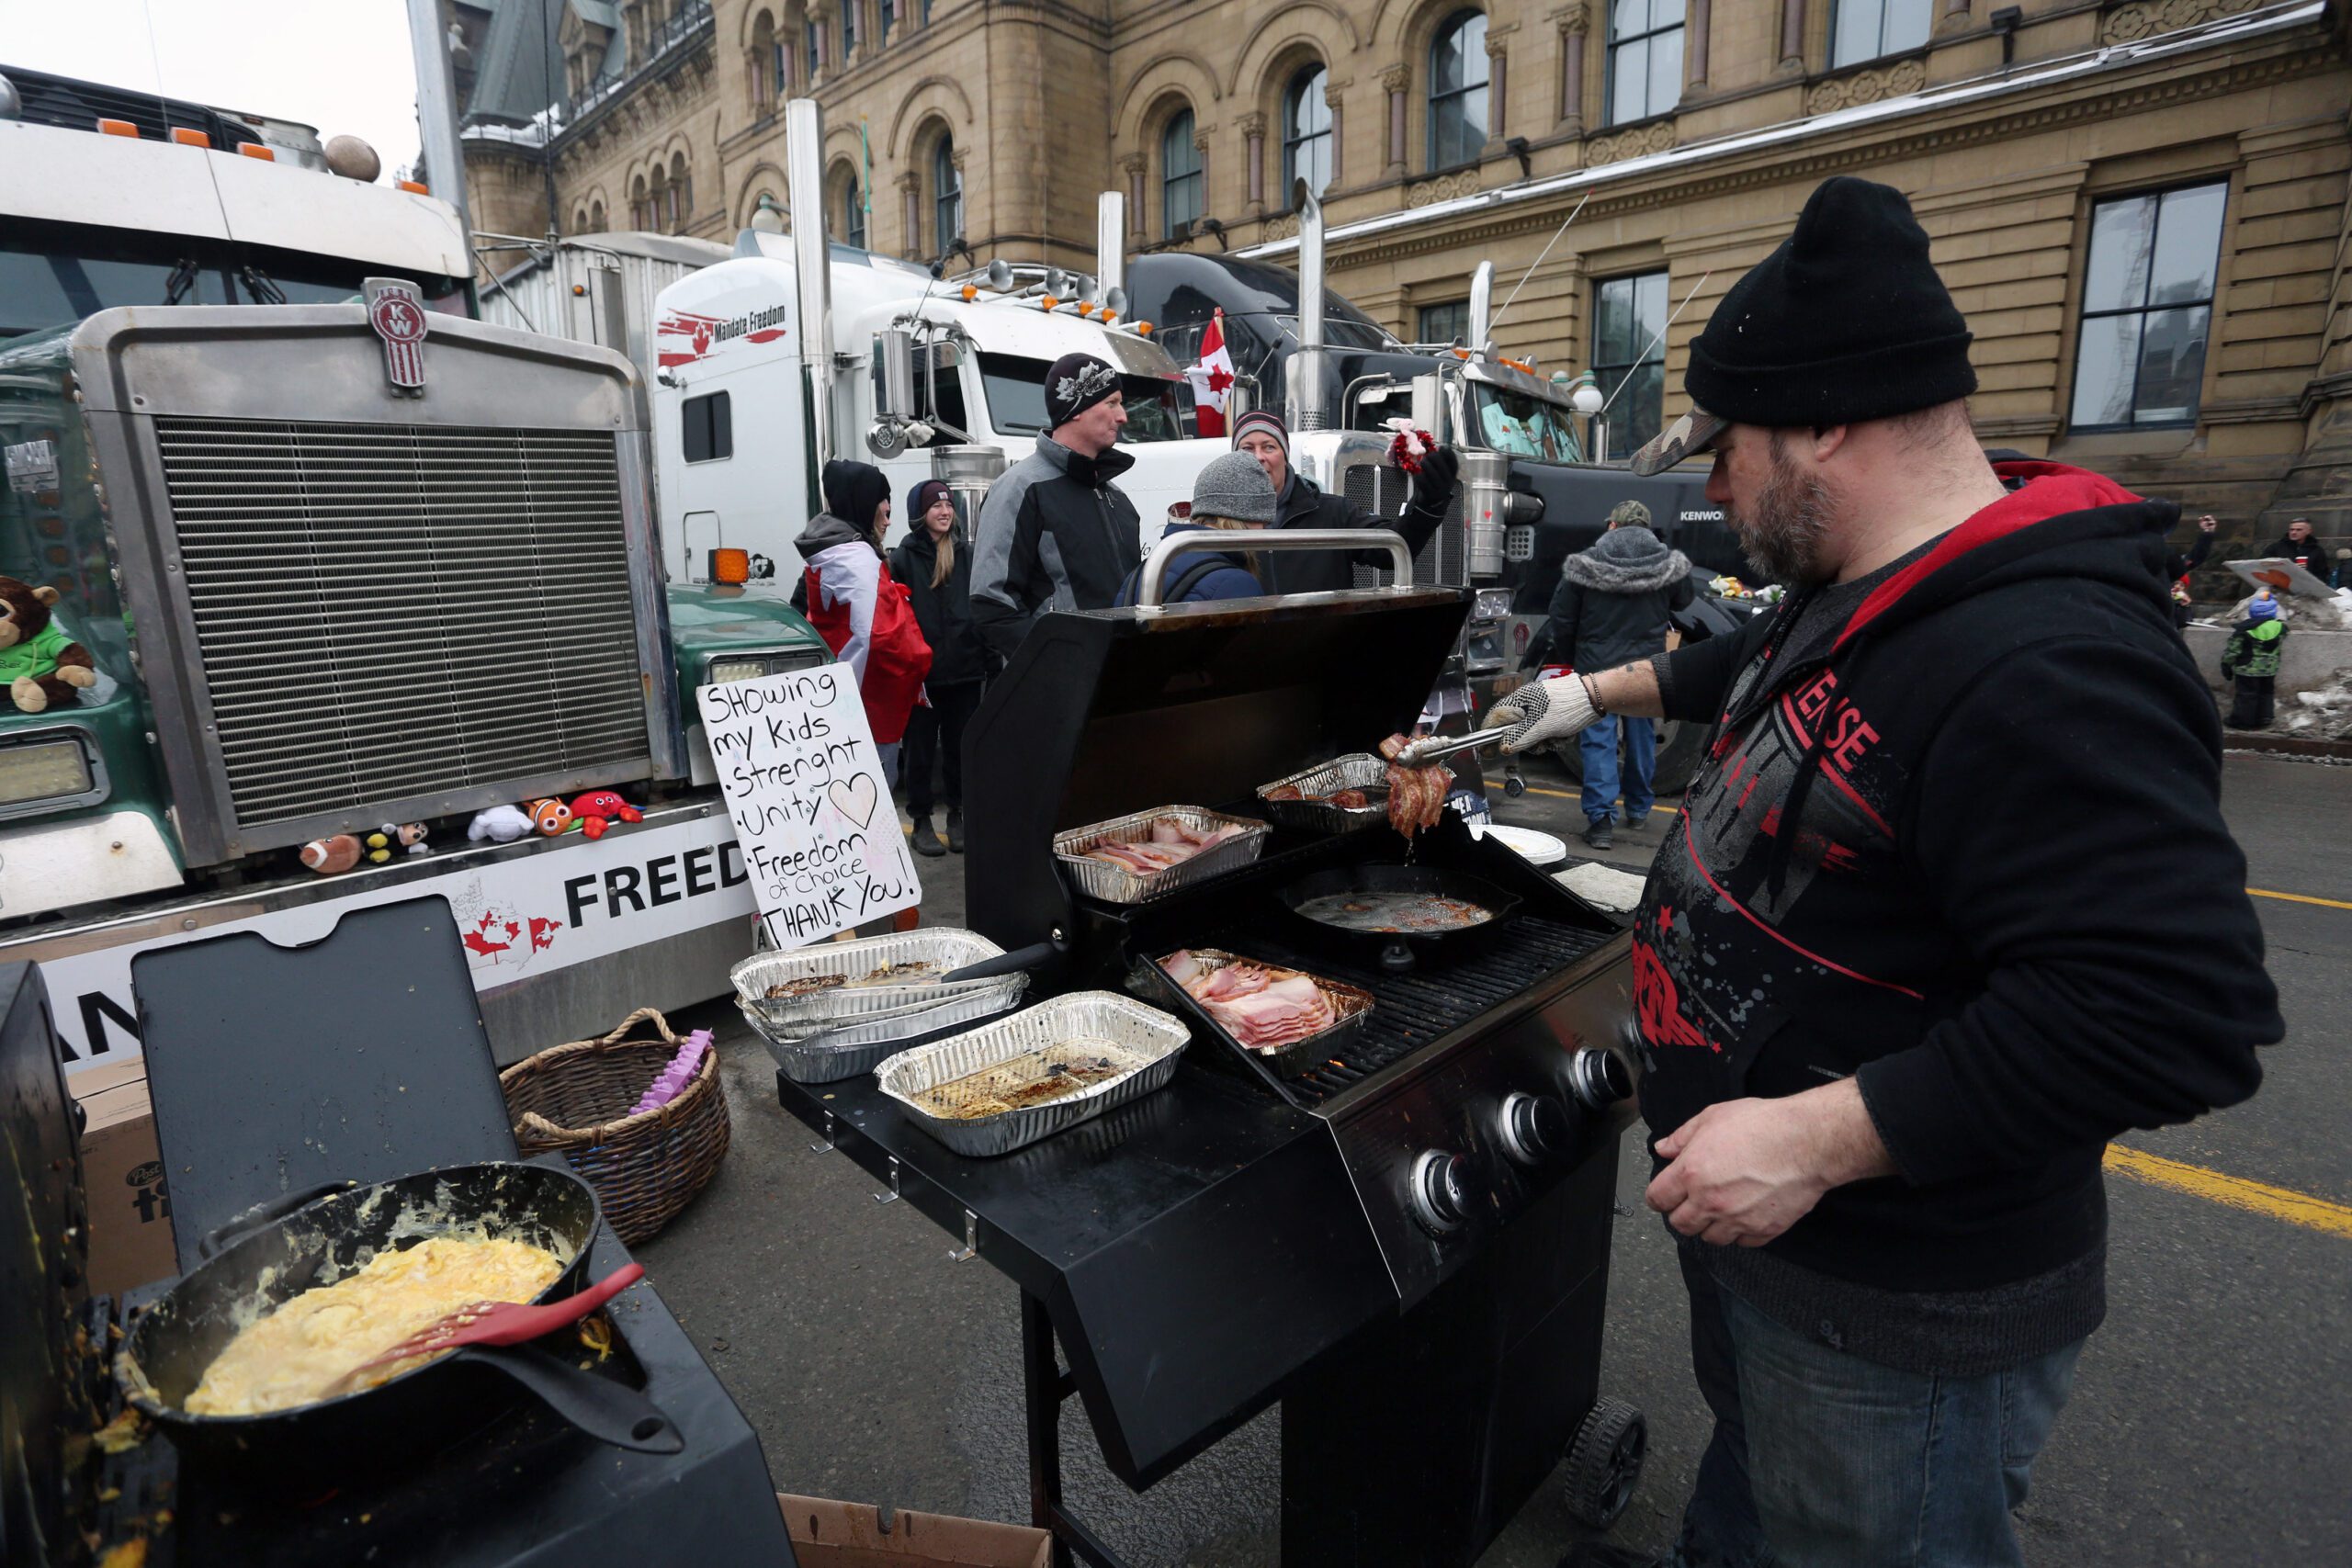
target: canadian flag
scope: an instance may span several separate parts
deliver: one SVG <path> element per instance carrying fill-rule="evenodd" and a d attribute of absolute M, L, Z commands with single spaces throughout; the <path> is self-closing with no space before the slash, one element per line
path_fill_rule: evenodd
<path fill-rule="evenodd" d="M 1222 310 L 1216 312 L 1202 339 L 1199 361 L 1185 371 L 1195 397 L 1198 436 L 1204 438 L 1224 436 L 1227 433 L 1226 412 L 1228 392 L 1235 380 L 1233 364 L 1227 348 L 1222 327 Z"/>

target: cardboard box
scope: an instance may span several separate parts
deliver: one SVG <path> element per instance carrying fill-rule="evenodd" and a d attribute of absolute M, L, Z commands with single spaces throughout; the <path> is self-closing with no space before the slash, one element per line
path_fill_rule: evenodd
<path fill-rule="evenodd" d="M 1032 1528 L 899 1510 L 886 1527 L 877 1509 L 866 1506 L 778 1494 L 799 1568 L 1051 1568 L 1051 1537 L 1045 1531 Z"/>
<path fill-rule="evenodd" d="M 145 1080 L 141 1077 L 76 1096 L 86 1118 L 81 1139 L 83 1171 L 90 1214 L 89 1277 L 92 1292 L 116 1294 L 176 1273 L 168 1185 L 160 1159 Z"/>

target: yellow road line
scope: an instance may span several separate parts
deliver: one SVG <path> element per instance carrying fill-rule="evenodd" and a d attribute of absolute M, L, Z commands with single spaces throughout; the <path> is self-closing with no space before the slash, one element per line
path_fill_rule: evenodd
<path fill-rule="evenodd" d="M 1524 786 L 1525 793 L 1568 800 L 1581 800 L 1580 793 L 1566 792 L 1528 784 Z M 1656 813 L 1680 815 L 1680 809 L 1659 804 L 1653 808 Z M 1617 804 L 1623 804 L 1621 796 Z"/>
<path fill-rule="evenodd" d="M 2318 897 L 2249 887 L 2247 891 L 2252 896 L 2342 909 L 2352 910 L 2352 902 Z"/>
<path fill-rule="evenodd" d="M 2352 1207 L 2299 1192 L 2233 1176 L 2111 1143 L 2105 1151 L 2106 1168 L 2152 1184 L 2335 1235 L 2352 1238 Z"/>

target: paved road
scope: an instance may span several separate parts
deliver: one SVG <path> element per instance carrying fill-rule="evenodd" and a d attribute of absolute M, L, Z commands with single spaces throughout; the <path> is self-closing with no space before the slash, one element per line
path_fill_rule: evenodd
<path fill-rule="evenodd" d="M 1014 1291 L 982 1263 L 950 1264 L 945 1234 L 904 1205 L 876 1206 L 871 1181 L 839 1155 L 810 1154 L 807 1132 L 779 1111 L 766 1058 L 726 1006 L 699 1021 L 721 1030 L 735 1145 L 712 1190 L 639 1256 L 759 1431 L 775 1483 L 786 1490 L 987 1517 L 1026 1518 Z M 2352 1446 L 2352 1237 L 2119 1173 L 2109 1179 L 2113 1227 L 2108 1323 L 2085 1353 L 2073 1402 L 2042 1461 L 2025 1518 L 2030 1558 L 2050 1565 L 2293 1564 L 2352 1562 L 2352 1500 L 2344 1456 Z M 2231 758 L 2223 804 L 2248 857 L 2251 886 L 2336 903 L 2257 897 L 2290 1029 L 2256 1100 L 2195 1126 L 2129 1138 L 2129 1147 L 2203 1169 L 2351 1205 L 2352 906 L 2352 772 L 2269 758 Z M 1650 1471 L 1613 1540 L 1646 1547 L 1668 1540 L 1706 1428 L 1688 1371 L 1682 1298 L 1666 1235 L 1637 1205 L 1643 1162 L 1630 1140 L 1623 1169 L 1603 1387 L 1645 1407 L 1653 1431 Z M 1072 1499 L 1139 1568 L 1254 1568 L 1275 1562 L 1277 1411 L 1270 1413 L 1139 1497 L 1103 1472 L 1081 1416 L 1064 1427 Z M 1550 1568 L 1577 1531 L 1547 1488 L 1487 1552 L 1481 1568 Z M 1531 794 L 1500 806 L 1501 819 L 1571 836 L 1582 822 L 1567 786 L 1538 767 Z M 960 917 L 961 860 L 922 861 L 931 921 Z M 1621 833 L 1610 862 L 1639 871 L 1657 848 L 1657 834 Z M 2049 824 L 1986 824 L 1986 830 L 2044 831 Z"/>

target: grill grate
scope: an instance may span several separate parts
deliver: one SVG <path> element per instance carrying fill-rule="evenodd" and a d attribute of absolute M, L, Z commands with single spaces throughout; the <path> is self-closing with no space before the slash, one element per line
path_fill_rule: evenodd
<path fill-rule="evenodd" d="M 649 755 L 616 450 L 608 432 L 159 418 L 155 422 L 188 605 L 205 667 L 220 754 L 239 826 L 249 829 L 481 786 L 594 770 L 615 772 Z"/>
<path fill-rule="evenodd" d="M 1457 963 L 1397 975 L 1335 961 L 1321 950 L 1295 946 L 1254 925 L 1223 931 L 1200 942 L 1302 970 L 1368 990 L 1375 998 L 1371 1019 L 1341 1056 L 1283 1086 L 1298 1105 L 1312 1107 L 1387 1067 L 1433 1040 L 1515 998 L 1531 985 L 1563 969 L 1609 941 L 1611 933 L 1575 928 L 1537 915 L 1515 915 L 1485 949 Z"/>

